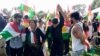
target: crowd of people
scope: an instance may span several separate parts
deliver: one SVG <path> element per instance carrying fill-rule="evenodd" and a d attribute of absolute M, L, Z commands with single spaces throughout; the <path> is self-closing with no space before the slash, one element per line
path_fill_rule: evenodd
<path fill-rule="evenodd" d="M 100 31 L 100 25 L 98 20 L 94 19 L 90 21 L 87 21 L 83 19 L 82 18 L 79 13 L 80 12 L 74 12 L 70 14 L 70 21 L 67 21 L 67 19 L 65 19 L 66 15 L 63 11 L 60 5 L 57 5 L 57 9 L 59 13 L 59 18 L 53 18 L 53 20 L 49 20 L 48 23 L 49 24 L 47 28 L 45 23 L 40 19 L 38 21 L 33 19 L 34 20 L 29 20 L 29 18 L 26 14 L 24 17 L 19 13 L 15 13 L 13 16 L 13 19 L 9 21 L 7 19 L 7 21 L 2 18 L 2 15 L 0 15 L 0 56 L 63 56 L 63 55 L 68 56 L 70 56 L 69 54 L 72 54 L 71 56 L 80 56 L 83 55 L 84 51 L 88 52 L 88 51 L 92 49 L 94 45 L 100 45 L 100 40 L 99 36 L 100 34 L 99 29 Z M 49 43 L 48 44 L 48 50 L 43 50 L 45 46 L 45 42 Z M 71 42 L 72 50 L 72 52 L 70 53 L 70 45 L 69 43 Z M 48 55 L 48 51 L 50 54 Z M 71 23 L 68 23 L 69 22 Z M 71 41 L 70 40 L 71 38 Z"/>

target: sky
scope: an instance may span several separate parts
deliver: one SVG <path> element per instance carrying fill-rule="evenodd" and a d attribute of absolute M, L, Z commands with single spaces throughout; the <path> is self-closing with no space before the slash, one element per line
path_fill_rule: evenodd
<path fill-rule="evenodd" d="M 50 11 L 54 11 L 56 9 L 56 5 L 59 4 L 61 5 L 64 10 L 68 10 L 67 9 L 69 6 L 70 8 L 74 5 L 79 4 L 86 4 L 87 6 L 92 3 L 93 0 L 0 0 L 0 9 L 1 9 L 5 8 L 10 9 L 14 7 L 18 6 L 22 3 L 26 4 L 36 9 L 34 10 L 37 11 L 41 11 L 39 10 L 48 11 L 49 10 Z"/>

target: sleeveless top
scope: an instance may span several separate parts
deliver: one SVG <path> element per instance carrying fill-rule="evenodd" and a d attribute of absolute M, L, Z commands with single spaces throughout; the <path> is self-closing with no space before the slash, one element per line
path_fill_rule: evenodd
<path fill-rule="evenodd" d="M 77 23 L 73 26 L 71 31 L 72 43 L 72 49 L 73 51 L 77 51 L 83 49 L 84 49 L 84 44 L 81 43 L 81 40 L 74 36 L 73 33 L 72 33 L 75 26 L 76 25 L 78 24 L 78 26 L 79 24 L 83 31 L 83 24 L 80 22 Z"/>

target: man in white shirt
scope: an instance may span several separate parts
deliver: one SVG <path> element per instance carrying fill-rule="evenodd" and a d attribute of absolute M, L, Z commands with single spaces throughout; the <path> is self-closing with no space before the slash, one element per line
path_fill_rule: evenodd
<path fill-rule="evenodd" d="M 71 15 L 71 22 L 73 25 L 71 32 L 72 42 L 72 56 L 81 56 L 84 50 L 84 40 L 83 29 L 83 25 L 81 21 L 80 23 L 80 16 L 78 12 L 73 12 Z"/>

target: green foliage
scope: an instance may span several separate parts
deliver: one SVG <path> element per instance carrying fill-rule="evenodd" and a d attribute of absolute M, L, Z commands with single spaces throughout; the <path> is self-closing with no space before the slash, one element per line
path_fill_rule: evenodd
<path fill-rule="evenodd" d="M 92 9 L 96 9 L 96 8 L 100 7 L 100 0 L 94 0 L 92 4 Z"/>

